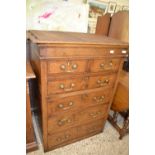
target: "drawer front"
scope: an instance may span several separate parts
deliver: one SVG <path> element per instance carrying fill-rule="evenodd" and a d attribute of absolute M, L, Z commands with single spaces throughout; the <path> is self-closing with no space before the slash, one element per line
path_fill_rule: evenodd
<path fill-rule="evenodd" d="M 116 77 L 116 74 L 114 74 L 112 75 L 98 76 L 93 76 L 89 77 L 88 88 L 89 89 L 97 88 L 106 87 L 104 88 L 109 87 L 113 87 Z"/>
<path fill-rule="evenodd" d="M 59 145 L 60 145 L 76 138 L 77 136 L 77 128 L 70 128 L 72 129 L 65 130 L 65 131 L 54 134 L 52 134 L 48 133 L 48 146 L 49 148 L 52 147 Z"/>
<path fill-rule="evenodd" d="M 72 78 L 74 79 L 62 79 L 50 81 L 49 80 L 47 85 L 48 95 L 52 94 L 61 93 L 71 92 L 85 89 L 86 85 L 86 81 L 82 78 L 76 78 L 78 79 L 74 78 L 76 79 Z"/>
<path fill-rule="evenodd" d="M 120 63 L 120 59 L 97 59 L 99 60 L 93 60 L 91 63 L 90 70 L 91 72 L 95 72 L 110 71 L 117 71 L 119 67 Z"/>
<path fill-rule="evenodd" d="M 76 95 L 67 97 L 64 97 L 57 99 L 48 102 L 48 116 L 56 115 L 60 115 L 58 114 L 68 112 L 74 111 L 78 111 L 79 109 L 81 110 L 90 106 L 93 106 L 108 103 L 110 98 L 111 89 L 107 89 L 103 91 L 97 91 L 89 93 L 85 93 L 80 95 Z"/>
<path fill-rule="evenodd" d="M 102 131 L 105 123 L 105 120 L 103 119 L 99 120 L 98 120 L 94 122 L 84 125 L 78 127 L 78 137 L 80 137 L 87 136 L 87 135 L 101 131 Z"/>
<path fill-rule="evenodd" d="M 60 112 L 60 115 L 56 117 L 57 116 L 51 117 L 49 117 L 48 122 L 48 131 L 51 132 L 58 131 L 62 131 L 70 127 L 75 127 L 73 126 L 80 125 L 82 123 L 87 123 L 89 121 L 94 121 L 94 120 L 103 118 L 107 115 L 108 105 L 109 104 L 105 104 L 105 105 L 96 106 L 94 107 L 90 107 L 85 110 L 80 111 L 82 112 L 78 112 L 71 114 L 61 114 Z"/>
<path fill-rule="evenodd" d="M 70 127 L 72 127 L 76 125 L 77 123 L 77 121 L 75 117 L 75 114 L 63 114 L 61 112 L 59 116 L 49 117 L 48 120 L 48 131 L 49 133 L 53 132 L 57 132 L 62 131 Z"/>
<path fill-rule="evenodd" d="M 48 116 L 51 116 L 56 114 L 60 115 L 58 114 L 63 113 L 73 111 L 77 111 L 79 108 L 80 110 L 81 104 L 82 106 L 81 101 L 81 95 L 77 95 L 73 96 L 65 97 L 51 101 L 48 102 Z"/>
<path fill-rule="evenodd" d="M 103 104 L 105 105 L 101 105 L 93 107 L 87 108 L 87 109 L 80 112 L 76 115 L 76 119 L 81 123 L 86 123 L 90 121 L 90 122 L 98 119 L 104 118 L 107 114 L 108 107 L 109 105 L 107 104 Z"/>
<path fill-rule="evenodd" d="M 81 103 L 84 105 L 88 106 L 92 106 L 106 104 L 109 102 L 110 97 L 111 93 L 111 89 L 107 89 L 103 91 L 97 91 L 89 93 L 85 93 L 81 95 L 81 101 L 82 99 Z"/>
<path fill-rule="evenodd" d="M 86 71 L 87 61 L 88 60 L 58 60 L 56 61 L 49 61 L 48 64 L 48 74 L 59 73 L 81 73 Z"/>

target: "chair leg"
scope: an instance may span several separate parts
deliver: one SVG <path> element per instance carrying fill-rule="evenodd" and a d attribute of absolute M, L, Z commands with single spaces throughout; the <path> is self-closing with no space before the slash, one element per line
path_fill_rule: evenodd
<path fill-rule="evenodd" d="M 112 125 L 119 133 L 120 136 L 119 137 L 120 141 L 123 137 L 124 136 L 129 132 L 129 116 L 128 116 L 125 118 L 124 119 L 123 127 L 121 128 L 118 126 L 117 121 L 118 115 L 119 113 L 118 112 L 114 112 L 112 117 L 109 113 L 108 120 Z"/>
<path fill-rule="evenodd" d="M 128 117 L 124 120 L 124 124 L 123 127 L 120 131 L 120 135 L 119 139 L 122 139 L 123 136 L 129 132 L 129 117 Z"/>

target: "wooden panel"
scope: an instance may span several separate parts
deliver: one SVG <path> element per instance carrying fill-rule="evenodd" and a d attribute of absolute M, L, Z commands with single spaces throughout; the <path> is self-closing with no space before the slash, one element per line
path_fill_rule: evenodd
<path fill-rule="evenodd" d="M 119 12 L 118 12 L 112 16 L 112 18 L 111 22 L 108 36 L 114 38 L 118 39 L 122 41 L 128 42 L 129 40 L 129 12 L 127 11 L 121 11 Z"/>
<path fill-rule="evenodd" d="M 62 144 L 73 139 L 77 137 L 77 128 L 70 128 L 72 129 L 65 130 L 65 131 L 54 134 L 49 134 L 48 141 L 48 147 L 54 147 L 54 146 Z"/>
<path fill-rule="evenodd" d="M 44 31 L 30 30 L 32 31 L 28 31 L 28 38 L 32 40 L 31 41 L 35 43 L 50 44 L 74 44 L 78 45 L 82 44 L 87 45 L 101 45 L 103 46 L 108 44 L 109 46 L 113 46 L 114 44 L 121 45 L 119 46 L 127 45 L 126 43 L 119 41 L 115 39 L 109 38 L 105 36 L 100 35 L 96 35 L 87 33 L 80 33 L 68 32 L 66 36 L 66 32 L 60 32 L 48 31 Z"/>
<path fill-rule="evenodd" d="M 58 93 L 72 92 L 73 91 L 81 90 L 85 89 L 86 85 L 86 83 L 83 77 L 81 78 L 77 78 L 79 79 L 74 78 L 66 79 L 60 79 L 48 81 L 47 87 L 48 95 Z"/>
<path fill-rule="evenodd" d="M 29 152 L 37 149 L 37 145 L 35 137 L 34 132 L 32 121 L 32 117 L 30 104 L 29 89 L 28 84 L 28 80 L 26 83 L 26 152 Z"/>
<path fill-rule="evenodd" d="M 109 13 L 104 14 L 106 15 L 100 16 L 98 17 L 97 21 L 96 30 L 95 34 L 98 34 L 107 36 L 108 34 L 110 23 L 111 14 Z"/>
<path fill-rule="evenodd" d="M 53 99 L 53 100 L 48 102 L 48 116 L 57 115 L 59 115 L 61 113 L 67 113 L 73 111 L 71 112 L 78 111 L 80 109 L 84 109 L 90 106 L 93 106 L 103 104 L 107 104 L 109 100 L 110 96 L 110 89 L 105 89 L 107 90 L 93 92 L 89 93 L 84 93 L 80 95 L 75 95 L 67 97 L 62 97 L 57 99 Z"/>
<path fill-rule="evenodd" d="M 119 81 L 118 84 L 114 98 L 111 108 L 111 109 L 115 111 L 120 112 L 127 110 L 129 107 L 129 76 L 128 72 L 122 71 L 120 75 Z"/>
<path fill-rule="evenodd" d="M 39 53 L 41 57 L 50 59 L 59 58 L 77 58 L 75 57 L 80 58 L 86 59 L 91 58 L 98 57 L 98 58 L 110 56 L 119 56 L 119 57 L 127 54 L 128 52 L 127 47 L 129 46 L 125 46 L 118 48 L 119 47 L 114 47 L 108 48 L 110 47 L 97 47 L 91 46 L 93 47 L 88 46 L 88 47 L 76 46 L 75 47 L 69 46 L 66 45 L 65 49 L 64 46 L 61 45 L 57 47 L 52 47 L 48 46 L 44 47 L 42 44 L 43 47 L 40 47 L 40 51 Z M 121 51 L 125 51 L 126 49 L 126 53 L 124 53 Z"/>
<path fill-rule="evenodd" d="M 109 58 L 105 59 L 97 59 L 91 62 L 90 71 L 92 72 L 96 72 L 111 71 L 117 71 L 119 67 L 120 61 L 120 59 L 112 59 Z"/>
<path fill-rule="evenodd" d="M 112 87 L 114 84 L 116 78 L 116 74 L 111 74 L 113 75 L 109 75 L 97 76 L 93 76 L 89 77 L 89 81 L 88 86 L 89 89 L 96 88 L 100 88 L 101 87 L 105 88 L 108 87 Z"/>
<path fill-rule="evenodd" d="M 59 116 L 57 116 L 49 117 L 48 122 L 48 132 L 51 133 L 55 132 L 62 131 L 70 127 L 72 127 L 82 124 L 80 123 L 85 123 L 90 121 L 94 121 L 94 120 L 103 118 L 107 115 L 107 111 L 108 105 L 106 104 L 104 105 L 102 105 L 94 107 L 90 107 L 85 110 L 83 110 L 79 112 L 66 114 L 60 113 Z"/>
<path fill-rule="evenodd" d="M 61 60 L 56 60 L 58 61 L 49 61 L 48 64 L 48 72 L 49 74 L 54 73 L 81 73 L 86 71 L 87 63 L 87 61 L 85 60 L 63 60 L 65 61 Z"/>
<path fill-rule="evenodd" d="M 102 120 L 98 120 L 94 122 L 88 123 L 90 124 L 83 125 L 78 127 L 78 137 L 82 137 L 90 134 L 96 132 L 102 131 L 103 129 L 104 123 L 105 123 L 104 119 L 100 119 Z"/>

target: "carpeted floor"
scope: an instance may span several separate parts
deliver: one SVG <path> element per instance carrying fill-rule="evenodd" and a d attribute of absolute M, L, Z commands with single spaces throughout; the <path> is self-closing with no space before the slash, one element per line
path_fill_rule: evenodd
<path fill-rule="evenodd" d="M 69 155 L 128 155 L 129 153 L 128 143 L 129 137 L 128 135 L 126 136 L 121 140 L 118 139 L 119 136 L 115 129 L 108 123 L 110 122 L 106 122 L 105 128 L 103 133 L 99 134 L 89 138 L 79 141 L 69 145 L 63 147 L 46 153 L 43 152 L 43 149 L 40 138 L 39 133 L 36 122 L 37 121 L 33 120 L 36 132 L 37 132 L 37 137 L 39 148 L 38 150 L 27 154 L 28 155 Z M 121 123 L 121 120 L 120 121 Z"/>

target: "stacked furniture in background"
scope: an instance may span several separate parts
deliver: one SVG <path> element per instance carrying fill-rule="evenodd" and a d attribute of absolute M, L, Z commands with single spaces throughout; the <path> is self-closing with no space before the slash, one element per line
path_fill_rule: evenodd
<path fill-rule="evenodd" d="M 31 109 L 30 100 L 29 82 L 30 79 L 34 79 L 35 77 L 35 75 L 30 64 L 30 62 L 27 62 L 26 65 L 26 152 L 28 152 L 33 151 L 37 149 L 37 144 L 35 135 L 33 126 L 32 117 Z"/>
<path fill-rule="evenodd" d="M 129 88 L 129 84 L 128 79 L 129 81 L 129 73 L 128 75 L 129 67 L 129 59 L 128 59 L 124 62 L 123 69 L 121 72 L 120 77 L 117 88 L 114 98 L 111 108 L 114 112 L 112 117 L 109 113 L 109 117 L 108 119 L 115 128 L 116 128 L 120 135 L 120 139 L 127 133 L 129 132 Z M 106 35 L 107 36 L 118 39 L 122 41 L 128 42 L 129 38 L 129 12 L 127 11 L 121 11 L 110 17 L 110 14 L 105 14 L 107 15 L 98 18 L 98 20 L 96 30 L 96 34 Z M 124 121 L 124 123 L 122 128 L 120 128 L 117 124 L 118 113 L 120 113 L 122 117 L 123 115 Z"/>

